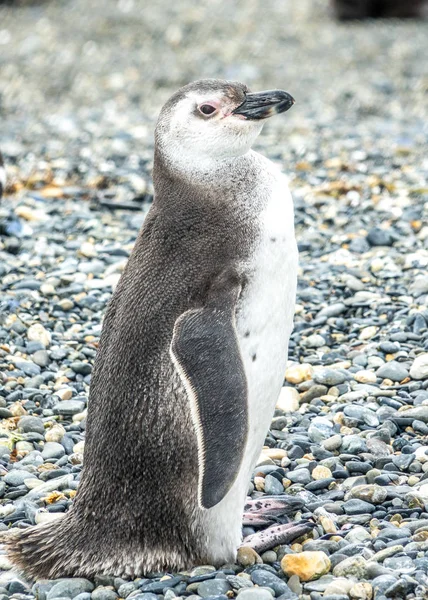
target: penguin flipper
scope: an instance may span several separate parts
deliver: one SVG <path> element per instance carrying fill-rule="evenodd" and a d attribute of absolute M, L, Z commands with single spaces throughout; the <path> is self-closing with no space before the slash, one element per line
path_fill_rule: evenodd
<path fill-rule="evenodd" d="M 247 382 L 235 327 L 235 310 L 241 287 L 237 273 L 228 271 L 218 278 L 210 290 L 207 303 L 203 307 L 186 311 L 176 320 L 171 347 L 171 354 L 189 397 L 193 422 L 197 433 L 199 472 L 198 498 L 201 508 L 209 509 L 220 502 L 231 488 L 238 474 L 243 457 L 247 438 L 248 419 Z"/>

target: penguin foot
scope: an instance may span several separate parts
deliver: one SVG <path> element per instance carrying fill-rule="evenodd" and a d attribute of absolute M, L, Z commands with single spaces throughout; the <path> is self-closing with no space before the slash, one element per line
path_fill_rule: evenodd
<path fill-rule="evenodd" d="M 272 526 L 262 531 L 246 537 L 240 547 L 245 546 L 250 547 L 259 554 L 282 544 L 289 544 L 297 538 L 309 533 L 314 527 L 315 523 L 308 521 L 301 521 Z"/>

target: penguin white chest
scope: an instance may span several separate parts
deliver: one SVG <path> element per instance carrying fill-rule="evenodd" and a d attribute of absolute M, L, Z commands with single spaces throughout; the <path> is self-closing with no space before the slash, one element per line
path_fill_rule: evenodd
<path fill-rule="evenodd" d="M 248 387 L 249 421 L 249 432 L 244 469 L 252 469 L 270 424 L 273 412 L 283 381 L 286 366 L 289 338 L 292 330 L 295 302 L 297 271 L 297 250 L 294 231 L 294 217 L 292 200 L 285 177 L 278 173 L 268 201 L 260 215 L 261 227 L 261 235 L 254 252 L 249 270 L 249 279 L 237 319 L 237 327 L 242 357 L 246 372 Z"/>

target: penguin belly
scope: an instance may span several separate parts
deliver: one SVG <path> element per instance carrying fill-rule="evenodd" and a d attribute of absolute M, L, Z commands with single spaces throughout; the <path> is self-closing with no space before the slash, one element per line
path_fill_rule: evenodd
<path fill-rule="evenodd" d="M 244 458 L 238 475 L 231 489 L 222 501 L 203 515 L 204 528 L 207 538 L 210 559 L 212 563 L 236 560 L 236 550 L 242 540 L 242 515 L 250 479 L 270 425 L 277 400 L 283 383 L 287 360 L 289 338 L 293 327 L 298 259 L 294 230 L 293 205 L 285 177 L 279 172 L 270 199 L 260 216 L 262 225 L 259 242 L 254 251 L 248 270 L 249 278 L 236 315 L 236 324 L 240 348 L 247 378 L 249 419 L 248 436 Z"/>

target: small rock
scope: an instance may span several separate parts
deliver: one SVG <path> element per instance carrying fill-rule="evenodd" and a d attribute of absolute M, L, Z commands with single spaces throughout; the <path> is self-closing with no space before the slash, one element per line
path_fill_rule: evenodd
<path fill-rule="evenodd" d="M 305 363 L 290 366 L 286 371 L 285 376 L 286 381 L 293 384 L 298 384 L 304 381 L 312 379 L 313 371 L 312 365 Z"/>
<path fill-rule="evenodd" d="M 338 370 L 334 369 L 321 369 L 315 371 L 313 378 L 316 383 L 329 386 L 333 386 L 342 384 L 347 379 L 346 375 L 342 372 Z"/>
<path fill-rule="evenodd" d="M 60 458 L 65 455 L 65 450 L 63 446 L 56 442 L 47 442 L 44 446 L 42 453 L 43 460 L 56 459 Z"/>
<path fill-rule="evenodd" d="M 314 480 L 318 480 L 330 478 L 332 477 L 332 474 L 330 469 L 324 466 L 320 465 L 319 465 L 313 469 L 312 473 L 312 477 Z"/>
<path fill-rule="evenodd" d="M 82 578 L 67 578 L 61 580 L 53 586 L 47 594 L 47 600 L 51 600 L 55 598 L 75 598 L 79 594 L 85 592 L 92 592 L 94 585 L 86 579 Z"/>
<path fill-rule="evenodd" d="M 324 552 L 318 551 L 304 551 L 298 554 L 286 554 L 281 561 L 281 567 L 285 574 L 289 577 L 293 575 L 297 575 L 301 581 L 309 581 L 316 579 L 329 572 L 331 564 L 329 558 Z"/>
<path fill-rule="evenodd" d="M 239 600 L 272 600 L 273 596 L 268 590 L 257 588 L 251 588 L 239 590 L 238 595 Z"/>
<path fill-rule="evenodd" d="M 20 418 L 18 423 L 18 427 L 21 431 L 25 433 L 29 432 L 33 432 L 41 434 L 44 434 L 44 425 L 42 420 L 37 417 L 31 416 L 24 416 Z"/>
<path fill-rule="evenodd" d="M 77 400 L 69 400 L 67 401 L 63 401 L 56 404 L 53 408 L 54 413 L 60 415 L 74 415 L 82 412 L 85 406 L 84 402 Z"/>
<path fill-rule="evenodd" d="M 428 353 L 424 353 L 417 356 L 414 361 L 410 369 L 410 375 L 412 379 L 419 380 L 423 380 L 428 378 Z"/>
<path fill-rule="evenodd" d="M 350 598 L 357 600 L 371 600 L 373 596 L 373 589 L 371 584 L 367 582 L 359 582 L 352 586 L 350 590 L 349 589 L 349 594 Z"/>
<path fill-rule="evenodd" d="M 262 560 L 255 550 L 254 550 L 248 546 L 241 546 L 237 552 L 237 559 L 238 563 L 244 567 L 248 567 L 257 564 L 261 564 Z"/>
<path fill-rule="evenodd" d="M 46 348 L 50 346 L 51 340 L 51 336 L 50 332 L 43 327 L 40 323 L 36 323 L 29 327 L 27 331 L 27 337 L 29 341 L 38 341 L 42 343 Z"/>
<path fill-rule="evenodd" d="M 54 442 L 59 443 L 64 436 L 66 432 L 64 427 L 61 424 L 57 423 L 45 432 L 45 438 L 46 442 Z"/>
<path fill-rule="evenodd" d="M 407 378 L 409 374 L 406 368 L 400 363 L 396 361 L 391 361 L 386 363 L 377 370 L 376 375 L 384 379 L 390 379 L 391 381 L 398 382 L 402 381 Z"/>
<path fill-rule="evenodd" d="M 231 590 L 231 587 L 229 583 L 226 579 L 212 579 L 201 582 L 198 586 L 197 592 L 202 598 L 207 597 L 225 594 Z"/>
<path fill-rule="evenodd" d="M 333 572 L 334 577 L 355 577 L 358 579 L 363 579 L 366 577 L 367 569 L 367 564 L 365 559 L 361 556 L 352 556 L 342 561 L 334 567 Z"/>
<path fill-rule="evenodd" d="M 296 389 L 289 387 L 282 387 L 276 406 L 277 409 L 281 410 L 286 413 L 290 413 L 298 411 L 299 407 L 299 394 Z"/>
<path fill-rule="evenodd" d="M 115 600 L 119 597 L 115 590 L 110 587 L 99 586 L 101 587 L 98 587 L 92 592 L 91 596 L 91 600 Z"/>

